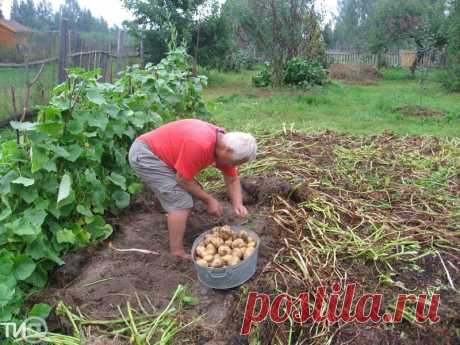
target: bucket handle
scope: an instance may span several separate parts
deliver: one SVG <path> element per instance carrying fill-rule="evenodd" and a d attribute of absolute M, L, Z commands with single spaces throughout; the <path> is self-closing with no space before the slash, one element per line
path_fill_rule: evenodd
<path fill-rule="evenodd" d="M 208 271 L 208 276 L 214 279 L 220 279 L 224 278 L 228 275 L 229 271 L 227 270 L 222 271 L 224 272 L 219 273 L 211 271 Z"/>

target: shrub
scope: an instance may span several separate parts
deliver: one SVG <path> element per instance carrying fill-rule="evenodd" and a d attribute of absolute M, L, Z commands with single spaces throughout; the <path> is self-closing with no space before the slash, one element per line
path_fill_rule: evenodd
<path fill-rule="evenodd" d="M 266 87 L 272 85 L 272 73 L 271 64 L 267 62 L 264 65 L 263 69 L 256 74 L 253 78 L 253 85 L 256 87 Z"/>
<path fill-rule="evenodd" d="M 284 69 L 284 83 L 288 85 L 295 85 L 299 86 L 310 85 L 321 85 L 325 83 L 328 78 L 326 70 L 323 67 L 320 62 L 316 61 L 311 61 L 303 59 L 298 58 L 294 58 L 287 63 Z"/>

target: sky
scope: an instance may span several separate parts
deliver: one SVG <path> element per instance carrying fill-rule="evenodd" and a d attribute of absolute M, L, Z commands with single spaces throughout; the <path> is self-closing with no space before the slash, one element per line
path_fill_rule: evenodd
<path fill-rule="evenodd" d="M 81 7 L 89 9 L 93 15 L 98 17 L 102 16 L 110 25 L 120 25 L 123 21 L 133 19 L 129 11 L 123 8 L 121 0 L 78 0 Z M 332 18 L 331 12 L 337 13 L 337 0 L 315 0 L 316 4 L 317 10 L 323 9 L 327 12 L 326 21 Z M 6 18 L 9 18 L 9 14 L 11 6 L 12 0 L 0 0 L 0 5 Z M 59 7 L 65 0 L 50 0 L 55 9 Z M 221 2 L 225 2 L 225 0 L 218 0 Z"/>

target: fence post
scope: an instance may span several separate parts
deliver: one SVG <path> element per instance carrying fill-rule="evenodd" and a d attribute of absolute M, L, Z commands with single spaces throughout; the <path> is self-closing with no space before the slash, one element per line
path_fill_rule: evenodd
<path fill-rule="evenodd" d="M 123 30 L 119 30 L 118 32 L 117 47 L 117 52 L 116 71 L 116 73 L 117 75 L 120 70 L 120 63 L 121 57 L 123 53 L 123 48 L 124 32 Z"/>
<path fill-rule="evenodd" d="M 60 23 L 60 36 L 59 59 L 59 65 L 58 78 L 60 84 L 66 80 L 66 74 L 65 70 L 67 61 L 67 57 L 69 46 L 68 37 L 68 20 L 64 18 L 61 18 Z"/>
<path fill-rule="evenodd" d="M 144 49 L 144 39 L 143 32 L 141 32 L 140 37 L 140 63 L 142 68 L 146 67 L 145 66 Z"/>

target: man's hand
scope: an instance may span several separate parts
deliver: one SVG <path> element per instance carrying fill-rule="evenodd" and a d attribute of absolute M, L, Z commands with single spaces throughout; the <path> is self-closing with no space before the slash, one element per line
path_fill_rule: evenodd
<path fill-rule="evenodd" d="M 242 218 L 246 218 L 248 214 L 246 207 L 241 204 L 241 205 L 234 206 L 234 211 L 238 217 Z"/>
<path fill-rule="evenodd" d="M 207 212 L 211 215 L 215 216 L 216 217 L 221 217 L 223 214 L 223 208 L 219 202 L 214 198 L 211 197 L 206 203 L 207 208 Z"/>

